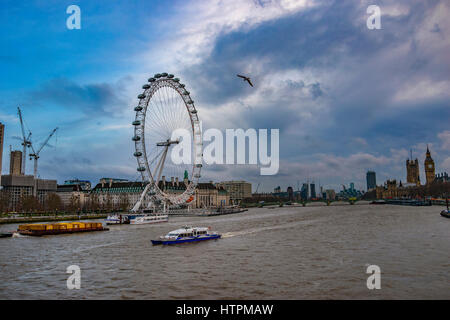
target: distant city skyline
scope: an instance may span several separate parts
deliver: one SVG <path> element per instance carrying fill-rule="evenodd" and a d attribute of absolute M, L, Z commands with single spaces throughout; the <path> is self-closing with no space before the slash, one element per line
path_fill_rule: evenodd
<path fill-rule="evenodd" d="M 189 86 L 204 128 L 280 128 L 280 170 L 276 176 L 260 176 L 258 166 L 240 165 L 216 165 L 205 167 L 201 181 L 246 180 L 261 192 L 271 192 L 278 185 L 285 191 L 289 185 L 297 191 L 297 183 L 316 182 L 316 193 L 319 188 L 341 190 L 341 186 L 354 182 L 356 189 L 366 189 L 366 172 L 375 170 L 378 184 L 390 179 L 406 181 L 405 160 L 410 157 L 410 148 L 420 164 L 420 181 L 426 181 L 423 164 L 428 143 L 437 172 L 450 172 L 450 131 L 447 126 L 450 115 L 450 75 L 449 3 L 444 1 L 384 1 L 381 5 L 382 30 L 370 30 L 366 28 L 367 5 L 340 1 L 180 1 L 143 1 L 138 3 L 122 0 L 106 2 L 77 0 L 82 12 L 82 29 L 68 30 L 65 23 L 67 3 L 1 2 L 0 7 L 9 17 L 2 20 L 0 98 L 0 122 L 5 125 L 3 152 L 3 175 L 9 167 L 9 146 L 21 151 L 17 106 L 23 110 L 26 126 L 33 131 L 33 141 L 41 143 L 55 126 L 60 127 L 55 141 L 42 152 L 39 164 L 39 176 L 62 181 L 74 179 L 97 181 L 104 176 L 139 180 L 131 137 L 136 97 L 149 76 L 159 72 L 172 72 Z M 254 88 L 239 80 L 235 74 L 244 74 L 251 77 Z M 32 162 L 27 159 L 27 174 L 32 174 Z"/>

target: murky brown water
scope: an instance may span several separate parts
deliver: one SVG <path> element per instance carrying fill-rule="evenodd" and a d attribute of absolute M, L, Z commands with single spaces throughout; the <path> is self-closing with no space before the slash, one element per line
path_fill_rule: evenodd
<path fill-rule="evenodd" d="M 440 207 L 419 207 L 360 205 L 345 205 L 271 209 L 263 208 L 233 215 L 204 218 L 180 217 L 159 225 L 113 226 L 106 232 L 40 237 L 24 237 L 0 239 L 0 299 L 214 299 L 360 299 L 364 298 L 389 299 L 450 299 L 450 220 L 440 217 Z M 150 239 L 186 224 L 197 226 L 210 226 L 224 235 L 222 240 L 174 246 L 151 246 Z M 368 290 L 365 284 L 369 275 L 365 273 L 367 264 L 377 264 L 381 269 L 381 290 Z M 81 267 L 81 290 L 68 290 L 66 268 L 74 264 Z M 14 230 L 18 225 L 1 225 L 0 231 Z"/>

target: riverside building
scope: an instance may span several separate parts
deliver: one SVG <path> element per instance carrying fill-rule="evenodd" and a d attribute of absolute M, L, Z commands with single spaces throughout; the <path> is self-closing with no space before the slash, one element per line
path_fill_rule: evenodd
<path fill-rule="evenodd" d="M 221 187 L 224 189 L 229 193 L 230 197 L 231 204 L 235 205 L 239 204 L 242 200 L 246 198 L 250 198 L 252 193 L 252 187 L 251 183 L 244 181 L 226 181 L 215 184 L 219 187 Z"/>

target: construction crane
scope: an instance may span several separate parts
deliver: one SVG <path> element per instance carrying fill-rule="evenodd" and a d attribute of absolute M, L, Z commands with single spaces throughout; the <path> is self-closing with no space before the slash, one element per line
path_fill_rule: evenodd
<path fill-rule="evenodd" d="M 31 148 L 33 152 L 29 154 L 30 160 L 33 158 L 34 160 L 34 181 L 35 185 L 34 190 L 34 196 L 36 196 L 37 192 L 37 173 L 38 161 L 40 153 L 42 150 L 47 144 L 50 139 L 58 129 L 58 127 L 52 130 L 52 131 L 45 141 L 41 144 L 40 148 L 36 152 L 31 142 L 30 143 Z"/>
<path fill-rule="evenodd" d="M 258 192 L 258 188 L 259 190 L 260 183 L 258 183 L 255 193 L 256 195 Z"/>
<path fill-rule="evenodd" d="M 30 130 L 28 136 L 26 136 L 23 121 L 22 114 L 19 106 L 18 108 L 18 114 L 21 126 L 22 136 L 22 144 L 23 148 L 22 159 L 22 173 L 25 174 L 26 160 L 27 147 L 30 148 L 31 146 L 31 134 Z"/>

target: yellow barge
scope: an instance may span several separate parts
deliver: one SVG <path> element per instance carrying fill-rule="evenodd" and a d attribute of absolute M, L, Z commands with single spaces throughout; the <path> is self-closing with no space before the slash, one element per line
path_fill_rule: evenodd
<path fill-rule="evenodd" d="M 110 229 L 103 227 L 102 223 L 94 222 L 72 222 L 70 223 L 65 223 L 43 224 L 29 224 L 19 225 L 17 232 L 20 234 L 34 236 L 53 235 L 71 233 L 85 232 L 98 231 L 106 231 Z"/>

